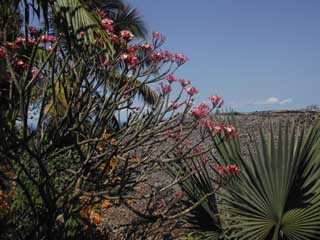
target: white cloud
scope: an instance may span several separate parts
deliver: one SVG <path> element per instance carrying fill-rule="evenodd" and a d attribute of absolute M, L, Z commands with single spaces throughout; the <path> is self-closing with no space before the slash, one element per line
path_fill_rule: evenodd
<path fill-rule="evenodd" d="M 280 99 L 276 97 L 270 97 L 264 101 L 260 102 L 255 102 L 256 105 L 271 105 L 286 104 L 291 103 L 293 100 L 290 98 L 284 99 Z"/>

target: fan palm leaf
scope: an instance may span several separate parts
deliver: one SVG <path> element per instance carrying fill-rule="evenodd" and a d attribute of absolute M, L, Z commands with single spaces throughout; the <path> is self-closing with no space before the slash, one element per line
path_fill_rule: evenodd
<path fill-rule="evenodd" d="M 222 218 L 226 229 L 234 239 L 259 239 L 263 240 L 292 239 L 298 240 L 303 239 L 320 239 L 320 189 L 319 172 L 320 156 L 319 152 L 320 146 L 320 121 L 307 132 L 294 126 L 290 127 L 288 125 L 283 129 L 279 123 L 278 133 L 274 135 L 274 127 L 272 127 L 269 136 L 261 130 L 259 136 L 260 143 L 255 143 L 253 147 L 248 147 L 249 159 L 244 159 L 240 150 L 239 140 L 227 141 L 216 145 L 221 157 L 221 163 L 237 163 L 243 169 L 239 181 L 221 191 L 222 202 L 221 207 L 223 214 Z"/>

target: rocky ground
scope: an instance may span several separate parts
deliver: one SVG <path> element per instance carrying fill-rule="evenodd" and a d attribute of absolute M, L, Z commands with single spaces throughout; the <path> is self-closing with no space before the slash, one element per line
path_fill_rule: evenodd
<path fill-rule="evenodd" d="M 180 239 L 179 235 L 182 231 L 179 229 L 180 221 L 174 221 L 163 223 L 157 223 L 151 224 L 135 215 L 133 212 L 122 206 L 117 206 L 116 204 L 112 204 L 112 206 L 103 212 L 103 225 L 108 227 L 109 231 L 114 233 L 110 235 L 110 239 Z M 246 145 L 249 144 L 249 134 L 253 136 L 258 135 L 261 126 L 266 130 L 270 125 L 270 123 L 274 125 L 278 123 L 285 124 L 289 121 L 297 123 L 301 127 L 307 128 L 312 125 L 319 116 L 320 118 L 320 111 L 303 110 L 299 111 L 294 111 L 284 110 L 282 111 L 269 111 L 261 112 L 239 113 L 236 112 L 231 115 L 229 114 L 221 114 L 220 117 L 224 119 L 228 119 L 231 117 L 236 124 L 242 145 Z M 166 182 L 171 180 L 163 173 L 157 173 L 153 181 L 162 182 L 160 181 Z M 141 191 L 148 191 L 146 187 L 141 185 Z M 136 205 L 138 208 L 141 203 L 137 202 Z M 142 237 L 145 232 L 145 238 Z"/>

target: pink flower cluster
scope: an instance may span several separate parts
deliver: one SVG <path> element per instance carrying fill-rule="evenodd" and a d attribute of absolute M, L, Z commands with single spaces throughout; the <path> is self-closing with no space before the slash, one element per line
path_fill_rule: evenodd
<path fill-rule="evenodd" d="M 0 58 L 5 58 L 6 52 L 5 48 L 4 47 L 0 47 Z"/>
<path fill-rule="evenodd" d="M 198 119 L 205 117 L 209 112 L 210 110 L 207 104 L 205 103 L 201 103 L 201 104 L 197 106 L 192 108 L 191 110 L 191 114 Z"/>
<path fill-rule="evenodd" d="M 121 55 L 121 59 L 131 67 L 133 68 L 137 66 L 139 62 L 139 60 L 137 56 L 133 53 L 124 53 Z"/>
<path fill-rule="evenodd" d="M 185 87 L 191 84 L 191 81 L 184 79 L 179 79 L 179 81 L 182 87 Z"/>
<path fill-rule="evenodd" d="M 165 78 L 169 83 L 173 83 L 173 82 L 177 81 L 176 75 L 175 77 L 173 74 L 170 74 L 165 77 Z"/>
<path fill-rule="evenodd" d="M 235 127 L 231 125 L 226 125 L 222 123 L 215 123 L 211 118 L 207 117 L 208 118 L 203 118 L 199 120 L 199 124 L 204 127 L 217 134 L 221 134 L 222 133 L 229 137 L 234 137 L 232 138 L 238 137 L 238 133 Z"/>
<path fill-rule="evenodd" d="M 216 172 L 220 175 L 233 174 L 238 174 L 240 172 L 240 168 L 235 164 L 222 165 L 219 164 L 214 167 L 214 168 Z"/>
<path fill-rule="evenodd" d="M 164 94 L 162 95 L 165 95 L 171 92 L 172 89 L 170 84 L 165 84 L 161 82 L 160 84 L 162 93 Z"/>
<path fill-rule="evenodd" d="M 53 35 L 45 34 L 40 37 L 40 38 L 42 42 L 48 42 L 52 43 L 56 41 L 56 37 Z"/>
<path fill-rule="evenodd" d="M 127 41 L 128 41 L 132 40 L 134 36 L 131 31 L 127 30 L 122 30 L 120 33 L 121 38 L 122 38 Z"/>
<path fill-rule="evenodd" d="M 203 118 L 199 120 L 199 125 L 208 129 L 212 131 L 214 129 L 215 125 L 215 124 L 210 117 L 206 117 L 208 118 Z"/>
<path fill-rule="evenodd" d="M 38 29 L 32 26 L 30 26 L 29 25 L 28 30 L 31 35 L 35 35 L 39 33 L 39 31 L 37 30 Z"/>
<path fill-rule="evenodd" d="M 174 61 L 174 55 L 168 51 L 166 50 L 164 51 L 153 51 L 150 55 L 150 59 L 155 62 L 168 61 Z"/>
<path fill-rule="evenodd" d="M 80 31 L 79 36 L 80 38 L 84 38 L 86 34 L 86 32 L 84 31 Z"/>
<path fill-rule="evenodd" d="M 178 65 L 182 65 L 183 64 L 189 60 L 188 57 L 183 54 L 179 53 L 178 53 L 174 55 L 175 61 Z"/>
<path fill-rule="evenodd" d="M 185 55 L 178 53 L 179 54 L 174 54 L 166 50 L 161 50 L 159 51 L 153 51 L 150 55 L 150 59 L 155 62 L 168 61 L 174 62 L 179 66 L 185 63 L 188 59 Z"/>
<path fill-rule="evenodd" d="M 152 50 L 153 48 L 153 46 L 151 44 L 145 43 L 141 45 L 141 48 L 147 50 Z"/>
<path fill-rule="evenodd" d="M 214 96 L 210 96 L 209 99 L 211 101 L 214 106 L 216 106 L 220 103 L 222 103 L 222 97 L 215 95 Z"/>
<path fill-rule="evenodd" d="M 196 87 L 190 86 L 186 86 L 185 89 L 187 93 L 191 96 L 195 95 L 195 94 L 199 93 L 198 89 L 194 88 Z"/>
<path fill-rule="evenodd" d="M 104 29 L 108 32 L 113 32 L 114 28 L 113 27 L 113 20 L 112 20 L 108 18 L 104 18 L 101 20 L 101 24 Z"/>
<path fill-rule="evenodd" d="M 128 45 L 126 51 L 127 53 L 132 55 L 136 55 L 137 51 L 140 47 L 139 45 Z"/>
<path fill-rule="evenodd" d="M 23 60 L 19 59 L 16 59 L 14 63 L 14 65 L 17 69 L 18 70 L 23 70 L 27 68 L 28 67 L 27 62 L 26 64 Z"/>
<path fill-rule="evenodd" d="M 18 46 L 22 46 L 20 45 L 27 44 L 28 46 L 32 46 L 36 45 L 37 41 L 33 38 L 32 37 L 28 37 L 27 39 L 23 37 L 17 37 L 15 41 L 15 44 Z"/>
<path fill-rule="evenodd" d="M 222 133 L 224 133 L 226 136 L 231 137 L 238 137 L 238 134 L 235 127 L 230 125 L 227 125 L 222 124 L 218 125 L 215 125 L 213 128 L 214 131 L 219 134 Z"/>

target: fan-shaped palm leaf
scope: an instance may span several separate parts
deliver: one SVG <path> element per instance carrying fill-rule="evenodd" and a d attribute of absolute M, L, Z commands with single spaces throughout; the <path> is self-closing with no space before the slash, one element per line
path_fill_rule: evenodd
<path fill-rule="evenodd" d="M 249 159 L 243 159 L 241 154 L 238 140 L 227 142 L 217 145 L 221 158 L 222 163 L 235 162 L 241 166 L 242 172 L 239 181 L 222 191 L 223 204 L 221 206 L 223 215 L 223 220 L 226 230 L 230 232 L 234 239 L 259 239 L 263 240 L 288 239 L 298 240 L 303 239 L 320 239 L 320 189 L 319 172 L 320 156 L 319 152 L 320 144 L 320 121 L 306 134 L 303 129 L 298 130 L 296 126 L 290 128 L 286 126 L 284 130 L 279 126 L 278 134 L 274 135 L 272 126 L 270 136 L 260 131 L 260 143 L 249 149 Z"/>

